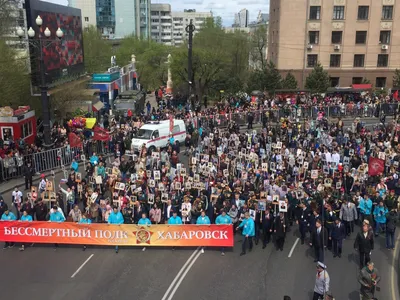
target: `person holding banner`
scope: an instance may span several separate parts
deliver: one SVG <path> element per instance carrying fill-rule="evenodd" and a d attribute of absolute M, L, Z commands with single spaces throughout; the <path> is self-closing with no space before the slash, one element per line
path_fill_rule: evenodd
<path fill-rule="evenodd" d="M 16 216 L 10 211 L 9 210 L 7 206 L 7 209 L 6 209 L 1 217 L 1 221 L 13 221 L 17 220 Z M 14 243 L 12 242 L 5 242 L 3 249 L 4 250 L 8 248 L 12 248 L 14 245 Z"/>
<path fill-rule="evenodd" d="M 231 218 L 227 215 L 225 210 L 223 209 L 221 209 L 220 215 L 217 216 L 215 224 L 216 223 L 218 225 L 231 225 L 232 223 L 232 222 Z M 221 249 L 221 255 L 224 256 L 225 256 L 225 249 L 223 246 Z"/>
<path fill-rule="evenodd" d="M 53 206 L 52 210 L 50 211 L 49 222 L 54 222 L 61 223 L 65 221 L 65 217 L 63 213 L 61 212 L 57 206 Z M 58 246 L 58 244 L 54 244 L 54 250 L 57 250 Z"/>
<path fill-rule="evenodd" d="M 124 219 L 122 214 L 115 205 L 113 208 L 113 210 L 110 214 L 108 218 L 108 224 L 112 224 L 119 225 L 124 223 Z M 119 250 L 118 246 L 115 246 L 115 251 L 117 254 Z"/>
<path fill-rule="evenodd" d="M 149 218 L 148 220 L 146 213 L 142 213 L 142 217 L 141 218 L 138 222 L 138 225 L 146 226 L 150 226 L 151 224 L 151 222 Z M 142 251 L 144 252 L 146 249 L 146 247 L 143 247 Z"/>
<path fill-rule="evenodd" d="M 86 214 L 82 214 L 82 216 L 79 221 L 78 224 L 91 224 L 92 222 L 90 218 L 88 218 Z M 82 250 L 84 251 L 88 248 L 86 247 L 88 246 L 84 245 Z"/>
<path fill-rule="evenodd" d="M 177 211 L 175 210 L 173 210 L 173 215 L 168 220 L 168 225 L 180 225 L 184 224 L 182 222 L 181 216 L 180 218 L 177 214 Z M 175 250 L 175 247 L 172 247 L 172 250 Z"/>
<path fill-rule="evenodd" d="M 20 219 L 21 222 L 31 222 L 33 221 L 32 216 L 27 212 L 29 211 L 25 210 L 24 209 L 23 214 Z M 21 248 L 19 248 L 20 251 L 24 251 L 25 249 L 25 245 L 23 244 L 22 243 Z"/>
<path fill-rule="evenodd" d="M 241 251 L 240 256 L 246 255 L 246 249 L 247 241 L 249 244 L 249 251 L 251 251 L 253 247 L 253 242 L 252 240 L 255 235 L 255 226 L 254 221 L 250 216 L 249 211 L 244 214 L 245 217 L 237 228 L 238 229 L 243 228 L 242 232 L 242 236 L 244 237 L 242 244 L 242 253 Z"/>
<path fill-rule="evenodd" d="M 201 214 L 197 219 L 196 224 L 199 225 L 210 225 L 211 223 L 209 218 L 210 217 L 206 216 L 204 209 L 203 211 L 202 209 Z M 204 253 L 204 247 L 202 247 L 201 252 L 202 253 Z"/>

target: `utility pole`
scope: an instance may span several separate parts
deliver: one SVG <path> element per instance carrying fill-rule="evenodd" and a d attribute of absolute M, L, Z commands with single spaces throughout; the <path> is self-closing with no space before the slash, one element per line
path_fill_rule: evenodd
<path fill-rule="evenodd" d="M 193 21 L 191 18 L 190 23 L 187 27 L 186 25 L 186 32 L 189 34 L 188 39 L 188 102 L 189 100 L 191 95 L 191 91 L 193 82 L 192 83 L 193 78 L 192 71 L 192 55 L 193 37 L 193 33 L 195 30 L 195 26 L 193 25 Z"/>

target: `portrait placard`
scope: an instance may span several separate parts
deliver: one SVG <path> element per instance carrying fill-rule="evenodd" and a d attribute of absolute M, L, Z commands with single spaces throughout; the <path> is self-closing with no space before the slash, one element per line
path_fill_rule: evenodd
<path fill-rule="evenodd" d="M 191 160 L 191 164 L 194 165 L 198 162 L 197 161 L 196 157 L 192 157 Z"/>
<path fill-rule="evenodd" d="M 153 179 L 149 179 L 149 187 L 154 188 L 155 186 L 155 180 Z"/>
<path fill-rule="evenodd" d="M 151 175 L 151 170 L 146 170 L 146 176 L 147 178 L 151 178 L 152 174 Z"/>
<path fill-rule="evenodd" d="M 158 182 L 158 190 L 160 191 L 164 191 L 165 189 L 165 188 L 164 184 L 160 182 L 159 184 Z"/>
<path fill-rule="evenodd" d="M 279 199 L 279 195 L 278 194 L 274 194 L 273 196 L 272 194 L 272 202 L 278 203 Z"/>
<path fill-rule="evenodd" d="M 160 170 L 155 170 L 153 171 L 154 175 L 154 179 L 156 180 L 160 180 L 161 178 L 161 174 Z"/>
<path fill-rule="evenodd" d="M 229 175 L 229 170 L 228 169 L 224 169 L 223 171 L 223 175 L 224 177 L 228 177 Z"/>
<path fill-rule="evenodd" d="M 263 211 L 267 210 L 266 209 L 266 203 L 265 199 L 264 201 L 259 200 L 258 203 L 258 210 Z"/>
<path fill-rule="evenodd" d="M 186 181 L 184 185 L 184 187 L 186 190 L 190 190 L 192 187 L 192 182 Z"/>
<path fill-rule="evenodd" d="M 95 182 L 98 186 L 99 185 L 103 183 L 103 178 L 100 176 L 96 176 L 95 178 Z"/>
<path fill-rule="evenodd" d="M 345 156 L 343 159 L 343 164 L 345 165 L 349 165 L 350 163 L 350 157 Z"/>
<path fill-rule="evenodd" d="M 82 173 L 78 172 L 76 173 L 75 174 L 75 181 L 78 183 L 82 181 Z"/>
<path fill-rule="evenodd" d="M 153 205 L 155 201 L 155 195 L 153 194 L 148 194 L 148 196 L 147 203 L 151 205 Z"/>
<path fill-rule="evenodd" d="M 194 182 L 200 182 L 200 175 L 198 174 L 194 174 Z"/>
<path fill-rule="evenodd" d="M 311 170 L 311 178 L 313 179 L 317 179 L 318 177 L 318 170 Z"/>
<path fill-rule="evenodd" d="M 115 185 L 114 189 L 115 188 L 117 190 L 125 190 L 125 183 L 121 182 L 116 182 Z"/>
<path fill-rule="evenodd" d="M 287 204 L 285 201 L 279 201 L 279 212 L 287 212 L 288 209 Z"/>
<path fill-rule="evenodd" d="M 166 203 L 168 200 L 168 193 L 162 193 L 161 196 L 161 201 L 162 203 Z"/>
<path fill-rule="evenodd" d="M 330 171 L 329 166 L 325 165 L 323 167 L 323 173 L 326 175 L 330 173 Z"/>
<path fill-rule="evenodd" d="M 262 171 L 267 172 L 268 170 L 268 163 L 264 162 L 263 164 L 262 162 Z"/>
<path fill-rule="evenodd" d="M 175 182 L 174 187 L 175 190 L 181 190 L 181 183 L 179 182 Z"/>

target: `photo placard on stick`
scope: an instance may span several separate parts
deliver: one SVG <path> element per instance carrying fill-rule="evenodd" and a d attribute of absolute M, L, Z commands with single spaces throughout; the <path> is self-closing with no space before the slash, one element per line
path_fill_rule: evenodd
<path fill-rule="evenodd" d="M 313 179 L 317 179 L 318 177 L 318 170 L 311 170 L 311 178 Z"/>
<path fill-rule="evenodd" d="M 148 194 L 148 202 L 147 200 L 148 204 L 153 205 L 155 201 L 155 195 L 153 194 Z"/>
<path fill-rule="evenodd" d="M 162 203 L 166 203 L 168 200 L 168 193 L 162 193 L 161 196 L 161 201 Z"/>
<path fill-rule="evenodd" d="M 154 179 L 156 180 L 160 180 L 161 178 L 161 174 L 160 170 L 154 170 L 153 174 L 154 172 Z"/>
<path fill-rule="evenodd" d="M 180 190 L 181 188 L 181 183 L 179 182 L 175 182 L 174 187 L 175 190 Z"/>
<path fill-rule="evenodd" d="M 78 172 L 76 173 L 75 174 L 75 180 L 78 184 L 79 183 L 82 181 L 82 173 Z"/>
<path fill-rule="evenodd" d="M 100 176 L 96 176 L 95 178 L 95 182 L 97 185 L 101 185 L 103 182 L 103 178 Z"/>
<path fill-rule="evenodd" d="M 115 188 L 117 190 L 125 190 L 125 183 L 120 182 L 116 182 L 115 185 L 114 189 Z"/>
<path fill-rule="evenodd" d="M 287 212 L 288 208 L 287 203 L 284 201 L 279 201 L 279 212 Z"/>

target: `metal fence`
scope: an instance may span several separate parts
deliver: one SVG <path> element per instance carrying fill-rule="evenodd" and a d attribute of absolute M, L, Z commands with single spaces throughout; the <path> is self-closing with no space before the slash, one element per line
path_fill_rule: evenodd
<path fill-rule="evenodd" d="M 47 172 L 48 171 L 58 169 L 65 165 L 67 169 L 74 159 L 79 162 L 81 161 L 81 155 L 84 153 L 88 160 L 93 153 L 102 154 L 109 154 L 109 148 L 107 143 L 99 141 L 91 141 L 86 143 L 83 148 L 71 148 L 70 146 L 66 146 L 49 150 L 26 155 L 16 155 L 9 157 L 8 156 L 0 160 L 0 183 L 15 178 L 20 178 L 24 176 L 24 167 L 25 163 L 30 162 L 37 173 Z"/>
<path fill-rule="evenodd" d="M 380 117 L 383 113 L 388 116 L 392 116 L 399 110 L 399 103 L 386 103 L 381 105 L 364 105 L 348 104 L 344 106 L 292 106 L 278 109 L 256 110 L 252 111 L 253 117 L 253 124 L 262 123 L 263 120 L 271 122 L 278 122 L 282 118 L 290 118 L 302 120 L 314 120 L 323 116 L 329 119 L 332 118 L 354 118 L 358 117 L 362 118 L 375 117 Z M 241 113 L 220 114 L 216 114 L 208 116 L 202 116 L 200 120 L 202 125 L 209 125 L 211 122 L 214 126 L 221 127 L 226 127 L 231 120 L 236 122 L 239 126 L 247 125 L 248 120 L 248 116 L 246 112 L 239 112 Z"/>

